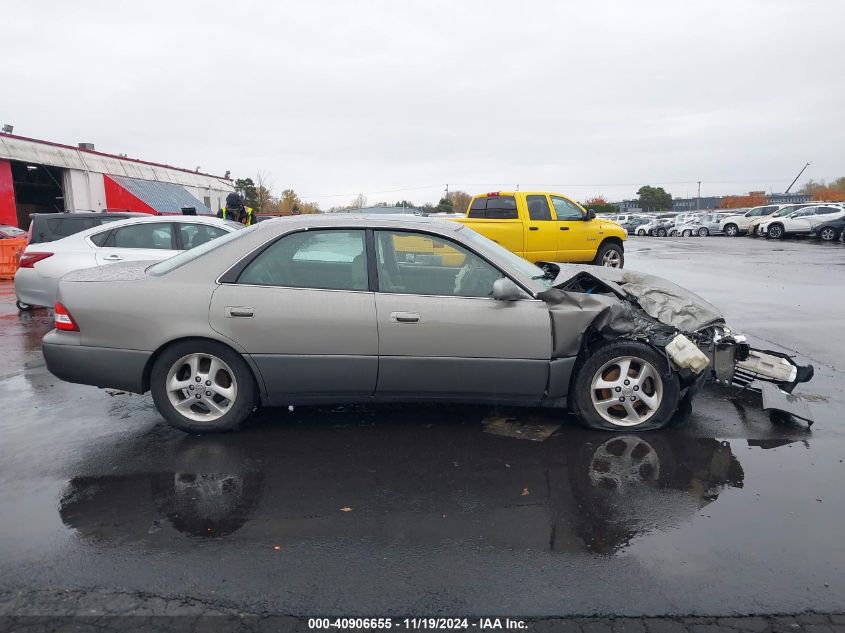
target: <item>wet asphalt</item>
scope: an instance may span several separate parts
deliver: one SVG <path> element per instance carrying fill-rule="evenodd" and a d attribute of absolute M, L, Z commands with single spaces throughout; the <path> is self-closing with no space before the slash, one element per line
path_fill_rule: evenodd
<path fill-rule="evenodd" d="M 296 615 L 683 615 L 760 614 L 845 611 L 845 425 L 843 419 L 845 375 L 845 247 L 797 241 L 710 238 L 632 238 L 627 244 L 627 267 L 662 275 L 701 294 L 723 310 L 730 324 L 763 347 L 793 351 L 816 366 L 817 378 L 797 390 L 808 402 L 817 424 L 772 422 L 753 393 L 736 395 L 736 389 L 707 389 L 672 429 L 644 434 L 590 432 L 562 413 L 472 406 L 390 406 L 277 409 L 260 411 L 238 434 L 191 437 L 164 426 L 149 398 L 62 383 L 47 373 L 38 344 L 51 325 L 46 310 L 18 315 L 10 282 L 0 282 L 0 591 L 106 591 L 198 600 L 228 608 Z"/>

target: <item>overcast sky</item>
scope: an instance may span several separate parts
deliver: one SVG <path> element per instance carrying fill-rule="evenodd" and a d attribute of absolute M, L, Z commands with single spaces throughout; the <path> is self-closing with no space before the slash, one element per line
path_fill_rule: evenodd
<path fill-rule="evenodd" d="M 845 2 L 797 0 L 445 1 L 184 2 L 85 2 L 15 0 L 4 4 L 0 36 L 1 69 L 0 120 L 14 124 L 17 134 L 67 143 L 93 142 L 99 150 L 239 177 L 268 173 L 276 191 L 289 187 L 325 208 L 345 203 L 361 191 L 372 202 L 405 198 L 418 202 L 437 201 L 446 185 L 472 192 L 514 188 L 550 188 L 582 199 L 599 193 L 612 200 L 633 196 L 640 184 L 662 185 L 676 197 L 696 194 L 696 180 L 703 180 L 702 195 L 741 193 L 753 189 L 783 191 L 806 161 L 813 161 L 803 179 L 845 176 Z"/>

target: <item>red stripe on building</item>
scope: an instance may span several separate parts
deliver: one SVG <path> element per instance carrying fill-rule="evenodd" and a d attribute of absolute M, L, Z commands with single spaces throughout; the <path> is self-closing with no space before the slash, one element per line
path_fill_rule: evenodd
<path fill-rule="evenodd" d="M 10 161 L 5 160 L 0 160 L 0 224 L 18 227 L 18 222 L 14 191 L 13 180 Z"/>
<path fill-rule="evenodd" d="M 141 212 L 158 215 L 157 211 L 138 198 L 107 175 L 103 175 L 104 186 L 106 199 L 106 208 L 115 210 L 119 209 L 131 211 Z"/>

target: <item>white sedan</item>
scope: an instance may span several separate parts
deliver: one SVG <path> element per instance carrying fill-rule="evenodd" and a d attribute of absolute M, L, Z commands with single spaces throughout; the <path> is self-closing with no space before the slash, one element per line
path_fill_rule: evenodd
<path fill-rule="evenodd" d="M 822 205 L 803 207 L 782 217 L 774 217 L 761 223 L 758 227 L 758 233 L 772 239 L 778 239 L 790 234 L 801 234 L 808 235 L 814 226 L 845 216 L 845 206 L 835 203 L 830 203 Z"/>
<path fill-rule="evenodd" d="M 56 241 L 29 245 L 23 254 L 14 279 L 18 308 L 24 310 L 37 306 L 54 306 L 59 279 L 70 271 L 120 262 L 149 260 L 160 261 L 242 228 L 241 224 L 212 217 L 196 216 L 150 216 L 132 218 L 95 227 Z"/>

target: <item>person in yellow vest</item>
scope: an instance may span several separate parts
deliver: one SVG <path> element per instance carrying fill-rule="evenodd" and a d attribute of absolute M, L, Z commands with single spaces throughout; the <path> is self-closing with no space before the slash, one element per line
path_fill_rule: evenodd
<path fill-rule="evenodd" d="M 219 211 L 218 217 L 239 222 L 247 226 L 253 225 L 254 217 L 253 209 L 245 206 L 240 195 L 236 193 L 229 193 L 226 199 L 226 205 Z"/>

